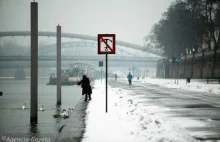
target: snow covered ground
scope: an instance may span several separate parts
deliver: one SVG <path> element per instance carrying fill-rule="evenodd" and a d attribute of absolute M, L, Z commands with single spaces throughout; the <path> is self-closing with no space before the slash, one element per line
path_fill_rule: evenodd
<path fill-rule="evenodd" d="M 154 106 L 143 106 L 137 103 L 138 99 L 130 95 L 132 92 L 128 90 L 124 90 L 120 88 L 112 88 L 108 85 L 108 111 L 106 114 L 105 88 L 105 81 L 102 82 L 98 80 L 99 81 L 95 81 L 92 97 L 93 100 L 88 104 L 86 122 L 86 128 L 82 142 L 149 142 L 190 142 L 198 141 L 191 137 L 187 131 L 174 124 L 158 114 L 152 113 L 157 109 L 161 109 Z"/>
<path fill-rule="evenodd" d="M 194 91 L 205 92 L 213 93 L 218 94 L 220 95 L 220 84 L 207 84 L 206 80 L 196 79 L 191 79 L 191 82 L 186 84 L 186 80 L 184 79 L 178 79 L 178 85 L 176 84 L 174 79 L 163 79 L 151 78 L 147 78 L 140 81 L 143 83 L 146 83 L 157 84 L 161 86 L 172 88 L 183 89 Z"/>

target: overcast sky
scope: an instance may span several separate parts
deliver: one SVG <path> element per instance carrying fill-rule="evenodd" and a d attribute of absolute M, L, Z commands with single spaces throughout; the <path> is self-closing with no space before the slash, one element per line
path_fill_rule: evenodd
<path fill-rule="evenodd" d="M 153 24 L 159 21 L 163 12 L 165 12 L 173 0 L 36 0 L 38 4 L 39 31 L 56 31 L 56 27 L 59 23 L 62 27 L 62 32 L 92 35 L 96 36 L 102 33 L 116 34 L 116 40 L 121 40 L 138 44 L 144 44 L 143 38 L 148 34 Z M 30 31 L 30 2 L 34 0 L 0 0 L 0 31 Z"/>

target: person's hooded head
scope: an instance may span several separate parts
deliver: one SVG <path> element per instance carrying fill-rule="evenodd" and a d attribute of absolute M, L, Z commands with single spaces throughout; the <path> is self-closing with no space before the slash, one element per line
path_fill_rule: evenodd
<path fill-rule="evenodd" d="M 88 76 L 84 75 L 81 77 L 85 78 Z"/>

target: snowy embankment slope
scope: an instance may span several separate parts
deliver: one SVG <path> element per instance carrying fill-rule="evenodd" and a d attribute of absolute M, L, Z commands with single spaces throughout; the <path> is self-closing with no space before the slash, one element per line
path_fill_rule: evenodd
<path fill-rule="evenodd" d="M 186 80 L 184 79 L 178 79 L 178 84 L 179 85 L 175 84 L 175 79 L 163 79 L 151 78 L 147 78 L 140 81 L 143 83 L 146 83 L 157 84 L 161 86 L 164 86 L 170 88 L 184 89 L 193 91 L 206 92 L 218 94 L 220 94 L 220 85 L 218 84 L 207 84 L 206 80 L 191 79 L 191 82 L 186 84 Z"/>
<path fill-rule="evenodd" d="M 105 88 L 105 82 L 96 81 L 93 91 L 92 97 L 92 101 L 88 104 L 86 120 L 86 128 L 84 136 L 82 142 L 149 142 L 170 142 L 168 141 L 176 142 L 193 142 L 195 141 L 185 130 L 173 125 L 173 124 L 157 114 L 152 113 L 151 109 L 154 107 L 149 108 L 145 106 L 142 106 L 136 102 L 134 102 L 138 99 L 132 99 L 132 96 L 128 95 L 132 92 L 118 88 L 112 88 L 108 85 L 108 112 L 106 113 Z"/>

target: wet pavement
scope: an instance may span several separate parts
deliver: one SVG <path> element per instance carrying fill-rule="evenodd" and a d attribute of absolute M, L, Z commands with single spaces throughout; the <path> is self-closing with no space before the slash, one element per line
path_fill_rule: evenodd
<path fill-rule="evenodd" d="M 64 125 L 60 127 L 60 133 L 57 137 L 55 141 L 58 142 L 80 142 L 82 139 L 85 129 L 86 125 L 85 124 L 85 120 L 87 105 L 90 102 L 84 102 L 84 95 L 79 102 L 74 109 L 74 110 L 70 117 L 69 117 Z"/>
<path fill-rule="evenodd" d="M 142 101 L 138 101 L 143 105 L 150 106 L 156 106 L 160 108 L 153 113 L 161 114 L 168 119 L 174 122 L 174 121 L 182 127 L 187 129 L 193 137 L 199 140 L 204 141 L 211 141 L 215 142 L 216 141 L 220 141 L 220 97 L 218 94 L 214 94 L 202 92 L 198 92 L 164 87 L 152 84 L 140 83 L 140 81 L 133 81 L 133 86 L 131 87 L 128 86 L 128 82 L 125 80 L 121 80 L 117 81 L 117 86 L 113 80 L 109 79 L 110 86 L 124 89 L 129 90 L 133 92 L 131 95 L 135 96 L 135 98 L 141 98 Z"/>

